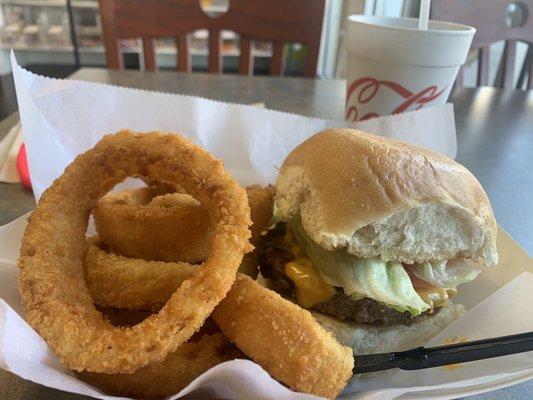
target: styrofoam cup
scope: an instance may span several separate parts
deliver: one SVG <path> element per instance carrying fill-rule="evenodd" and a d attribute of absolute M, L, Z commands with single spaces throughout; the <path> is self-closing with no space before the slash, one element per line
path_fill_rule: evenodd
<path fill-rule="evenodd" d="M 442 104 L 446 102 L 460 67 L 465 61 L 475 32 L 474 27 L 447 22 L 430 20 L 427 30 L 418 30 L 418 18 L 396 18 L 360 15 L 348 16 L 348 27 L 346 41 L 348 56 L 347 73 L 346 118 L 351 121 L 363 120 L 377 116 L 397 113 L 414 110 L 431 105 Z"/>

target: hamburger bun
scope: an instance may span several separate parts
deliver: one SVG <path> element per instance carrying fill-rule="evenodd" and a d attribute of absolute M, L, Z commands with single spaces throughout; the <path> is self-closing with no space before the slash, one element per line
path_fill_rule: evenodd
<path fill-rule="evenodd" d="M 465 258 L 483 262 L 488 265 L 495 265 L 498 261 L 496 246 L 496 224 L 488 198 L 479 182 L 467 169 L 448 157 L 413 145 L 349 129 L 328 129 L 317 134 L 295 148 L 284 161 L 277 180 L 275 204 L 282 220 L 287 221 L 298 214 L 308 236 L 326 249 L 346 248 L 348 253 L 365 258 L 380 256 L 385 261 L 399 261 L 407 263 Z"/>

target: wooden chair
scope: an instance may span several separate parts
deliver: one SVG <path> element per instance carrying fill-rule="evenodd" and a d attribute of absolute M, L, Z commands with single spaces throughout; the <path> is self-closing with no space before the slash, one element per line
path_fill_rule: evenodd
<path fill-rule="evenodd" d="M 284 69 L 283 44 L 294 42 L 305 44 L 307 48 L 305 67 L 303 72 L 305 76 L 315 76 L 321 35 L 325 0 L 230 0 L 229 10 L 220 17 L 214 18 L 206 15 L 200 7 L 198 0 L 99 0 L 108 68 L 124 68 L 119 45 L 119 39 L 142 39 L 145 69 L 153 70 L 157 69 L 154 45 L 154 38 L 175 38 L 177 49 L 177 70 L 184 72 L 191 72 L 191 58 L 189 52 L 188 34 L 199 29 L 207 29 L 209 33 L 208 45 L 209 53 L 208 60 L 209 72 L 222 73 L 221 30 L 232 30 L 240 35 L 239 73 L 251 75 L 253 71 L 252 40 L 271 41 L 273 50 L 269 71 L 270 75 L 283 75 Z"/>
<path fill-rule="evenodd" d="M 518 41 L 529 43 L 529 49 L 518 80 L 517 88 L 521 88 L 526 76 L 528 76 L 528 89 L 533 88 L 533 59 L 531 49 L 533 41 L 533 16 L 528 14 L 533 12 L 533 0 L 525 0 L 513 2 L 520 7 L 525 7 L 524 20 L 520 26 L 511 27 L 506 20 L 507 8 L 511 2 L 507 0 L 433 0 L 431 4 L 431 18 L 461 23 L 475 27 L 477 31 L 473 40 L 472 49 L 478 49 L 478 61 L 477 82 L 478 86 L 488 85 L 490 57 L 489 45 L 500 40 L 505 40 L 505 48 L 495 82 L 495 86 L 506 88 L 512 88 L 516 58 L 516 46 Z M 462 69 L 458 76 L 457 84 L 462 84 Z"/>

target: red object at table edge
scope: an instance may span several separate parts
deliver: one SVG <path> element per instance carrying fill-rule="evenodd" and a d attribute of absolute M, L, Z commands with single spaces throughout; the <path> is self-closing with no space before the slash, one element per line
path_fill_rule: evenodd
<path fill-rule="evenodd" d="M 27 189 L 31 190 L 31 182 L 27 160 L 27 155 L 25 145 L 23 142 L 20 147 L 19 151 L 17 155 L 16 164 L 17 171 L 22 185 Z"/>

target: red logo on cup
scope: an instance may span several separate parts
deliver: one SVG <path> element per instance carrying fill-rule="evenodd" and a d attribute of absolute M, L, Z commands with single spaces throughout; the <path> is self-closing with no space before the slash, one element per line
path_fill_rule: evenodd
<path fill-rule="evenodd" d="M 351 121 L 364 120 L 379 116 L 376 112 L 370 112 L 365 114 L 358 118 L 358 108 L 352 105 L 348 109 L 348 104 L 352 96 L 357 96 L 356 101 L 361 104 L 367 103 L 373 99 L 381 88 L 385 87 L 392 90 L 405 100 L 395 108 L 390 114 L 400 113 L 406 110 L 413 104 L 417 106 L 415 109 L 417 110 L 436 99 L 445 91 L 446 87 L 439 91 L 436 86 L 430 86 L 416 93 L 410 91 L 401 85 L 391 81 L 383 80 L 379 80 L 369 77 L 363 77 L 351 83 L 347 90 L 346 103 L 346 119 Z"/>

